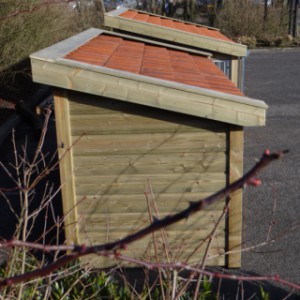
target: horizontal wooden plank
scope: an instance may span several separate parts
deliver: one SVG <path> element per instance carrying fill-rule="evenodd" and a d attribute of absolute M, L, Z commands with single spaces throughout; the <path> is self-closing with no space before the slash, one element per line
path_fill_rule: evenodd
<path fill-rule="evenodd" d="M 89 265 L 93 268 L 108 268 L 118 266 L 126 267 L 130 268 L 135 267 L 141 267 L 141 266 L 123 261 L 117 260 L 113 258 L 103 256 L 95 255 L 88 255 L 88 256 L 81 258 L 82 263 Z M 225 266 L 225 260 L 223 255 L 221 256 L 215 256 L 211 258 L 207 259 L 207 266 Z M 201 254 L 199 255 L 195 255 L 190 259 L 189 263 L 194 264 L 199 263 L 199 261 L 201 261 L 202 256 Z M 189 255 L 182 255 L 179 257 L 180 258 L 175 260 L 176 262 L 180 261 L 182 262 L 186 262 L 186 257 Z M 154 256 L 153 255 L 150 257 L 145 254 L 142 258 L 149 261 L 149 260 L 156 261 Z M 134 255 L 130 255 L 136 258 L 140 258 L 141 257 Z M 127 254 L 126 252 L 123 254 Z"/>
<path fill-rule="evenodd" d="M 167 155 L 156 154 L 138 155 L 133 154 L 123 155 L 109 155 L 87 156 L 74 156 L 74 172 L 75 176 L 97 175 L 140 174 L 150 174 L 157 173 L 162 174 L 171 173 L 199 172 L 197 173 L 217 172 L 224 173 L 226 169 L 226 156 L 225 152 L 201 153 L 174 153 Z"/>
<path fill-rule="evenodd" d="M 222 180 L 180 180 L 182 181 L 177 180 L 176 182 L 170 182 L 166 181 L 162 182 L 157 181 L 152 182 L 152 187 L 153 191 L 156 195 L 162 193 L 183 193 L 190 192 L 194 193 L 201 192 L 214 192 L 224 187 L 226 181 Z M 121 196 L 124 194 L 137 194 L 144 195 L 145 189 L 148 182 L 130 182 L 118 183 L 104 184 L 100 182 L 91 184 L 92 183 L 81 183 L 76 181 L 75 184 L 76 190 L 76 194 L 90 195 L 93 194 L 104 195 L 102 194 L 109 195 L 116 194 Z"/>
<path fill-rule="evenodd" d="M 84 118 L 88 115 L 99 115 L 99 118 L 105 117 L 105 115 L 120 114 L 129 114 L 135 117 L 151 118 L 177 124 L 190 124 L 193 126 L 198 126 L 199 130 L 203 129 L 219 131 L 223 132 L 227 128 L 228 124 L 211 120 L 206 118 L 202 118 L 184 114 L 147 106 L 139 104 L 122 101 L 110 98 L 109 98 L 68 90 L 68 97 L 70 105 L 70 114 L 72 119 L 80 118 Z"/>
<path fill-rule="evenodd" d="M 150 224 L 150 219 L 147 213 L 142 214 L 140 213 L 114 213 L 100 214 L 94 213 L 90 214 L 80 211 L 78 213 L 78 217 L 80 230 L 90 233 L 94 232 L 96 236 L 102 234 L 111 234 L 115 233 L 114 240 L 126 236 L 130 233 L 135 232 L 139 229 L 146 227 Z M 194 231 L 195 236 L 202 234 L 209 234 L 215 226 L 217 220 L 222 213 L 222 211 L 211 211 L 208 213 L 201 213 L 194 215 L 189 218 L 168 227 L 168 232 L 175 232 L 179 235 L 176 237 L 180 239 L 180 235 L 185 234 L 185 231 Z M 225 221 L 223 223 L 218 229 L 218 232 L 224 235 Z M 170 214 L 160 213 L 161 218 Z"/>
<path fill-rule="evenodd" d="M 126 174 L 108 175 L 86 176 L 76 176 L 75 179 L 76 184 L 109 184 L 117 183 L 121 184 L 139 183 L 146 184 L 149 180 L 153 186 L 153 182 L 168 183 L 172 183 L 188 181 L 194 181 L 199 184 L 209 184 L 212 182 L 219 182 L 224 183 L 226 180 L 226 175 L 223 173 L 204 173 L 186 172 L 188 173 L 170 174 Z"/>
<path fill-rule="evenodd" d="M 89 255 L 81 259 L 82 262 L 89 265 L 94 268 L 105 268 L 112 267 L 117 265 L 125 267 L 137 267 L 138 265 L 133 264 L 118 260 L 114 258 L 104 256 L 94 255 Z M 188 263 L 193 264 L 199 263 L 202 259 L 204 253 L 204 249 L 198 252 L 191 257 L 189 256 L 192 254 L 193 248 L 186 250 L 183 254 L 180 246 L 178 249 L 174 249 L 170 254 L 171 261 L 185 263 L 189 258 Z M 147 261 L 156 261 L 156 259 L 153 250 L 148 250 L 144 248 L 139 248 L 136 246 L 129 246 L 127 251 L 122 252 L 124 255 L 135 258 L 139 259 L 143 259 Z M 218 247 L 216 248 L 211 248 L 209 254 L 211 255 L 206 259 L 207 266 L 225 266 L 224 249 Z M 162 261 L 164 256 L 163 250 L 159 256 Z M 84 241 L 87 245 L 88 240 Z"/>
<path fill-rule="evenodd" d="M 113 114 L 120 115 L 130 115 L 134 118 L 139 118 L 154 119 L 172 123 L 176 125 L 177 124 L 196 126 L 200 129 L 218 131 L 224 132 L 228 124 L 207 119 L 208 118 L 201 118 L 189 115 L 178 113 L 138 104 L 118 100 L 89 94 L 72 91 L 68 91 L 68 97 L 70 105 L 70 111 L 71 119 L 78 119 L 90 117 L 100 114 L 99 118 L 105 118 L 107 115 L 112 116 Z"/>
<path fill-rule="evenodd" d="M 205 244 L 209 238 L 210 230 L 204 231 L 199 231 L 199 235 L 197 237 L 197 232 L 193 231 L 182 232 L 178 233 L 166 230 L 167 238 L 170 244 L 176 246 L 173 250 L 181 248 L 183 243 L 185 243 L 190 246 L 186 249 L 190 250 L 195 248 L 204 242 L 204 245 L 200 247 L 205 249 Z M 80 243 L 89 241 L 87 244 L 99 244 L 117 241 L 125 236 L 118 234 L 118 232 L 114 232 L 106 234 L 102 233 L 97 234 L 97 232 L 80 231 Z M 135 242 L 131 245 L 127 245 L 133 249 L 139 249 L 145 251 L 149 247 L 153 246 L 153 235 L 149 233 L 149 235 Z M 218 233 L 212 241 L 212 251 L 217 250 L 215 253 L 219 253 L 220 250 L 224 252 L 225 241 L 224 234 L 220 234 Z M 159 232 L 155 232 L 155 239 L 161 243 L 162 238 Z"/>
<path fill-rule="evenodd" d="M 108 134 L 129 133 L 160 133 L 158 132 L 167 133 L 176 133 L 187 132 L 220 130 L 222 133 L 226 127 L 222 129 L 212 125 L 210 127 L 206 124 L 205 126 L 200 126 L 204 123 L 203 119 L 189 118 L 180 119 L 175 116 L 172 116 L 159 119 L 159 112 L 155 117 L 139 116 L 126 113 L 116 113 L 112 114 L 87 114 L 72 116 L 71 123 L 72 135 L 78 136 L 84 133 L 90 135 Z"/>
<path fill-rule="evenodd" d="M 130 215 L 132 213 L 137 213 L 141 214 L 146 213 L 148 214 L 148 209 L 146 201 L 132 202 L 127 203 L 121 200 L 108 203 L 103 203 L 104 201 L 93 202 L 85 201 L 81 202 L 78 206 L 78 212 L 85 215 L 94 214 L 103 217 L 107 214 L 116 213 L 127 215 Z M 175 197 L 174 202 L 170 201 L 166 202 L 159 201 L 157 204 L 159 213 L 165 214 L 166 213 L 175 213 L 187 208 L 190 204 L 186 201 L 178 201 Z M 221 211 L 226 203 L 221 201 L 221 204 L 212 206 L 206 211 L 206 216 L 212 214 L 216 211 Z"/>
<path fill-rule="evenodd" d="M 129 213 L 141 213 L 148 212 L 147 201 L 145 195 L 141 195 L 89 195 L 85 196 L 79 195 L 77 197 L 77 206 L 79 211 L 88 213 L 92 212 L 97 213 L 122 213 L 120 212 Z M 188 207 L 190 201 L 195 201 L 211 195 L 211 193 L 186 193 L 178 194 L 180 193 L 170 194 L 166 193 L 158 195 L 154 195 L 156 204 L 159 212 L 166 212 L 170 213 L 179 211 Z M 220 201 L 210 206 L 205 210 L 206 212 L 211 210 L 222 211 L 225 201 Z M 153 199 L 149 195 L 149 203 L 153 203 Z"/>
<path fill-rule="evenodd" d="M 108 162 L 104 164 L 99 163 L 99 160 L 94 160 L 96 161 L 94 164 L 90 163 L 80 163 L 76 161 L 74 165 L 74 172 L 75 176 L 100 175 L 106 175 L 133 174 L 147 174 L 149 175 L 157 173 L 162 174 L 194 172 L 203 173 L 213 172 L 217 172 L 224 173 L 225 169 L 225 161 L 201 162 L 203 161 L 187 162 L 177 162 L 150 164 L 152 163 L 137 163 L 129 164 L 131 163 L 112 164 Z"/>
<path fill-rule="evenodd" d="M 183 163 L 200 162 L 206 167 L 215 162 L 220 161 L 225 161 L 226 157 L 226 153 L 224 151 L 216 152 L 218 151 L 210 152 L 200 152 L 196 151 L 192 152 L 177 151 L 179 152 L 172 153 L 172 155 L 162 155 L 159 153 L 150 153 L 146 155 L 130 154 L 125 155 L 121 154 L 115 154 L 113 153 L 101 155 L 77 156 L 74 158 L 77 165 L 78 166 L 87 164 L 88 165 L 94 164 L 104 166 L 105 164 L 110 165 L 131 165 L 135 166 L 151 164 L 169 164 L 174 163 L 179 161 Z"/>
<path fill-rule="evenodd" d="M 179 133 L 175 134 L 171 133 L 135 134 L 104 135 L 99 136 L 87 135 L 83 136 L 78 140 L 78 136 L 73 136 L 73 142 L 76 143 L 73 148 L 73 152 L 75 156 L 82 155 L 95 155 L 109 153 L 123 154 L 138 153 L 145 154 L 158 153 L 199 152 L 209 152 L 213 151 L 218 152 L 226 150 L 226 135 L 222 133 L 204 133 L 193 132 L 191 133 Z"/>
<path fill-rule="evenodd" d="M 151 176 L 147 174 L 138 174 L 101 176 L 102 175 L 82 177 L 75 177 L 75 181 L 76 193 L 89 195 L 90 193 L 97 194 L 111 194 L 115 193 L 119 195 L 128 194 L 139 194 L 144 195 L 144 193 L 148 188 L 148 182 L 150 181 L 154 193 L 195 192 L 209 191 L 213 192 L 225 186 L 226 182 L 226 175 L 221 173 L 188 173 L 182 174 L 152 174 Z"/>
<path fill-rule="evenodd" d="M 193 242 L 185 241 L 184 239 L 179 241 L 169 242 L 169 249 L 173 249 L 168 253 L 170 261 L 179 262 L 184 262 L 188 261 L 190 264 L 197 263 L 202 260 L 206 247 L 207 243 L 206 242 L 201 245 L 202 240 L 196 240 Z M 121 251 L 124 255 L 132 257 L 139 259 L 143 259 L 147 261 L 156 261 L 153 243 L 150 238 L 150 240 L 142 240 L 129 245 L 126 251 Z M 224 251 L 225 241 L 222 239 L 214 239 L 210 248 L 209 254 L 207 258 L 207 265 L 225 265 Z M 158 254 L 160 261 L 164 261 L 165 256 L 165 252 L 161 243 L 158 243 Z M 98 261 L 100 267 L 110 266 L 117 263 L 110 259 L 108 260 L 102 260 Z M 89 244 L 95 244 L 98 242 L 93 239 L 83 235 L 81 239 L 82 243 Z M 93 265 L 94 267 L 98 264 L 93 261 Z M 197 249 L 196 253 L 192 252 Z M 105 262 L 109 264 L 105 266 Z M 199 249 L 199 244 L 201 246 Z"/>
<path fill-rule="evenodd" d="M 167 240 L 170 245 L 173 249 L 176 244 L 178 249 L 183 244 L 189 247 L 190 250 L 193 246 L 195 247 L 210 236 L 211 231 L 207 230 L 199 230 L 198 234 L 194 231 L 190 231 L 183 232 L 172 232 L 166 231 Z M 116 241 L 120 239 L 125 236 L 123 232 L 119 234 L 116 232 L 111 232 L 107 235 L 102 232 L 96 233 L 98 232 L 91 232 L 87 230 L 80 232 L 80 241 L 85 240 L 89 240 L 91 244 L 101 244 L 107 242 L 107 241 L 111 242 Z M 214 239 L 213 247 L 219 247 L 224 250 L 224 243 L 225 239 L 221 229 L 218 231 Z M 143 239 L 139 244 L 139 248 L 143 250 L 147 249 L 147 245 L 151 240 L 153 235 L 149 235 L 150 238 Z M 161 246 L 162 240 L 160 233 L 156 233 L 155 238 Z"/>

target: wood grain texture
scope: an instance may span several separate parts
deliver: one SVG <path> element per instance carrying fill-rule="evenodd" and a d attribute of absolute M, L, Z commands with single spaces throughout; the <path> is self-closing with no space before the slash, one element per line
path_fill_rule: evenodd
<path fill-rule="evenodd" d="M 54 98 L 56 122 L 56 130 L 58 149 L 60 172 L 62 197 L 63 199 L 64 222 L 66 238 L 68 243 L 79 243 L 78 236 L 77 217 L 75 189 L 74 183 L 73 170 L 72 144 L 71 135 L 70 122 L 69 105 L 67 97 L 67 94 L 64 90 L 56 89 L 54 91 Z"/>
<path fill-rule="evenodd" d="M 231 64 L 231 81 L 233 81 L 237 87 L 239 84 L 239 75 L 240 77 L 239 70 L 239 64 L 238 59 L 232 59 Z"/>
<path fill-rule="evenodd" d="M 242 198 L 243 194 L 242 189 L 239 189 L 230 196 L 230 209 L 228 223 L 228 251 L 232 250 L 236 252 L 228 255 L 228 267 L 233 268 L 237 268 L 241 267 L 241 251 L 240 253 L 242 242 Z M 229 178 L 229 182 L 231 183 L 243 176 L 243 157 L 244 137 L 244 133 L 242 128 L 233 126 L 230 132 L 230 144 L 229 159 L 230 163 Z"/>
<path fill-rule="evenodd" d="M 89 65 L 65 59 L 60 59 L 57 64 L 38 60 L 32 60 L 32 66 L 35 78 L 35 81 L 42 83 L 101 96 L 118 99 L 127 102 L 141 104 L 146 106 L 160 108 L 166 110 L 228 123 L 243 126 L 260 126 L 265 124 L 265 116 L 267 107 L 264 102 L 248 98 L 210 90 L 203 88 L 177 83 L 174 82 L 117 70 Z"/>
<path fill-rule="evenodd" d="M 216 39 L 186 32 L 173 28 L 169 28 L 154 24 L 143 22 L 136 21 L 118 16 L 112 16 L 108 14 L 105 14 L 105 25 L 115 29 L 134 33 L 139 34 L 166 41 L 173 42 L 177 43 L 181 45 L 187 45 L 195 47 L 199 49 L 221 53 L 234 56 L 246 56 L 247 50 L 246 46 L 238 44 L 232 42 L 228 42 Z"/>
<path fill-rule="evenodd" d="M 80 93 L 69 92 L 70 115 L 72 138 L 74 142 L 83 131 L 87 132 L 73 148 L 74 181 L 76 193 L 80 240 L 93 243 L 100 243 L 117 239 L 149 224 L 149 213 L 145 193 L 148 193 L 151 204 L 153 200 L 149 193 L 150 185 L 161 217 L 188 207 L 189 202 L 209 195 L 225 186 L 227 181 L 226 166 L 227 133 L 228 129 L 227 124 L 144 106 L 111 99 L 85 95 Z M 207 210 L 167 229 L 167 233 L 176 250 L 186 243 L 188 249 L 195 247 L 209 235 L 225 204 L 221 202 Z M 216 243 L 220 253 L 224 253 L 225 245 L 225 220 L 217 231 Z M 132 248 L 140 256 L 147 250 L 148 237 Z M 213 260 L 224 266 L 224 258 Z M 196 255 L 200 259 L 204 250 Z M 183 251 L 182 258 L 187 255 Z"/>
<path fill-rule="evenodd" d="M 119 196 L 117 195 L 101 195 L 77 195 L 77 203 L 78 211 L 83 212 L 93 212 L 102 214 L 106 214 L 107 212 L 114 213 L 124 212 L 125 213 L 144 213 L 148 210 L 146 197 L 145 194 L 132 194 Z M 190 201 L 194 201 L 202 199 L 210 195 L 212 192 L 199 192 L 195 193 L 188 192 L 184 193 L 166 193 L 155 195 L 155 199 L 160 213 L 177 212 L 188 207 Z M 221 201 L 207 208 L 206 212 L 210 213 L 210 211 L 222 211 L 224 207 L 224 202 Z"/>

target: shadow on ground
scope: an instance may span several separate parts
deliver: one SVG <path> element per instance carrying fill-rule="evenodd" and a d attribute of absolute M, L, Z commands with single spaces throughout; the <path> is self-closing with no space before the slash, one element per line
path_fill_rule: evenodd
<path fill-rule="evenodd" d="M 267 281 L 246 281 L 223 279 L 213 279 L 211 287 L 212 295 L 216 296 L 202 298 L 204 299 L 222 299 L 226 300 L 235 299 L 237 300 L 242 299 L 260 299 L 264 300 L 266 299 L 273 300 L 286 299 L 293 300 L 300 299 L 300 295 Z M 158 273 L 155 271 L 151 271 L 140 268 L 126 268 L 124 269 L 119 269 L 115 274 L 117 279 L 124 283 L 124 278 L 137 292 L 142 293 L 144 285 L 148 283 L 151 287 L 154 283 L 158 284 Z M 257 277 L 261 275 L 250 272 L 238 270 L 231 270 L 223 269 L 224 274 L 225 273 L 235 274 L 239 276 L 249 276 Z M 188 278 L 190 274 L 186 271 L 184 272 L 180 272 L 179 276 L 182 278 Z M 194 294 L 195 283 L 193 283 L 189 289 L 190 296 Z M 215 272 L 221 272 L 221 269 L 206 269 Z M 182 298 L 186 300 L 191 298 Z M 266 296 L 262 296 L 264 292 Z"/>

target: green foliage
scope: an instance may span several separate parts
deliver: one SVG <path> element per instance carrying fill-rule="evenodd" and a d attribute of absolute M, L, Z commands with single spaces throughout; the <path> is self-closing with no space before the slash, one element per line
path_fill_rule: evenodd
<path fill-rule="evenodd" d="M 208 277 L 206 276 L 204 276 L 202 286 L 200 292 L 200 298 L 201 300 L 208 299 L 214 299 L 212 293 L 212 284 Z"/>
<path fill-rule="evenodd" d="M 92 299 L 122 300 L 139 299 L 164 299 L 159 281 L 150 287 L 150 283 L 145 281 L 139 293 L 136 286 L 132 287 L 127 283 L 120 280 L 118 281 L 108 274 L 103 271 L 94 271 L 89 268 L 85 268 L 77 260 L 63 267 L 49 277 L 40 279 L 26 283 L 23 287 L 21 300 L 31 299 L 40 300 L 44 299 L 51 300 L 57 300 L 62 299 L 69 300 Z M 208 277 L 204 276 L 199 291 L 198 300 L 213 300 L 217 298 L 212 291 L 212 284 Z M 13 285 L 6 288 L 1 295 L 5 299 L 17 299 L 18 291 L 18 286 Z M 28 255 L 28 267 L 27 271 L 37 268 L 40 264 L 38 260 Z M 185 290 L 180 299 L 185 300 L 190 300 L 194 299 L 193 289 L 189 290 Z M 8 262 L 0 268 L 0 278 L 7 277 L 7 273 L 10 267 Z M 167 294 L 168 278 L 165 278 L 162 283 L 164 291 L 165 299 L 170 299 Z M 178 281 L 178 285 L 174 285 L 176 290 L 180 288 L 180 284 Z M 262 300 L 269 300 L 265 296 Z M 16 275 L 19 270 L 15 270 Z"/>
<path fill-rule="evenodd" d="M 55 300 L 63 299 L 68 300 L 93 299 L 112 299 L 116 300 L 120 299 L 131 299 L 129 291 L 125 288 L 119 286 L 118 282 L 113 279 L 104 272 L 100 271 L 98 272 L 82 267 L 80 263 L 75 261 L 64 267 L 59 270 L 49 278 L 41 278 L 37 280 L 26 283 L 22 291 L 22 299 L 33 299 L 40 300 L 44 299 Z M 5 297 L 5 299 L 16 299 L 18 292 L 18 286 L 9 286 L 1 293 L 1 297 Z M 26 272 L 37 268 L 39 264 L 37 260 L 30 256 L 27 256 L 28 260 Z M 8 271 L 10 267 L 10 260 L 6 264 L 0 267 L 0 278 L 4 278 L 8 276 Z M 14 268 L 18 269 L 19 267 L 17 263 Z M 17 274 L 19 270 L 15 270 L 15 274 Z"/>
<path fill-rule="evenodd" d="M 259 299 L 264 300 L 270 300 L 269 295 L 269 293 L 265 292 L 263 288 L 263 287 L 260 286 L 260 290 L 261 298 Z"/>

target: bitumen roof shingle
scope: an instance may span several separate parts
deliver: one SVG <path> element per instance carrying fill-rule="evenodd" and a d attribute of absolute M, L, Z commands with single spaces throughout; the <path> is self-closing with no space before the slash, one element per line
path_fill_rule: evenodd
<path fill-rule="evenodd" d="M 92 39 L 68 54 L 63 58 L 76 61 L 118 70 L 170 81 L 193 86 L 204 88 L 235 95 L 244 96 L 242 92 L 238 89 L 214 63 L 211 59 L 189 52 L 143 42 L 128 39 L 121 37 L 108 34 L 102 34 Z"/>
<path fill-rule="evenodd" d="M 152 15 L 143 12 L 132 10 L 128 10 L 118 15 L 121 17 L 138 21 L 145 22 L 161 26 L 179 30 L 203 36 L 221 40 L 234 43 L 231 39 L 228 38 L 224 35 L 217 29 L 203 26 L 198 26 L 195 24 L 187 23 L 179 20 L 175 20 Z"/>

